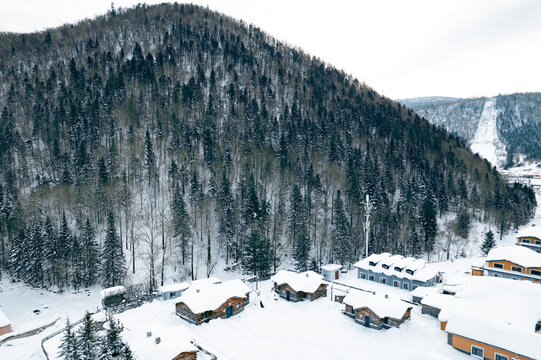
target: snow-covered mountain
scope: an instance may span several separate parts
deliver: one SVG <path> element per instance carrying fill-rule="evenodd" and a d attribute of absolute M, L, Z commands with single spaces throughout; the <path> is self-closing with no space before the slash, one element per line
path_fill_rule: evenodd
<path fill-rule="evenodd" d="M 442 126 L 466 140 L 473 152 L 477 152 L 496 166 L 501 167 L 518 163 L 521 159 L 541 160 L 541 144 L 538 140 L 541 133 L 541 93 L 518 93 L 509 95 L 501 95 L 490 98 L 475 98 L 463 99 L 440 97 L 428 97 L 408 99 L 399 101 L 433 123 Z"/>

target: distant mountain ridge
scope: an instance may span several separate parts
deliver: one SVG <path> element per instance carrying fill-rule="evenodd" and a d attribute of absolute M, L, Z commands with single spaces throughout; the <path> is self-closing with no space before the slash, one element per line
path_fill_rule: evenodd
<path fill-rule="evenodd" d="M 501 167 L 516 164 L 521 157 L 530 160 L 541 160 L 541 144 L 538 140 L 541 134 L 541 93 L 517 93 L 508 95 L 500 95 L 490 98 L 485 97 L 475 98 L 426 97 L 397 100 L 434 124 L 443 127 L 452 133 L 464 139 L 471 146 L 480 140 L 476 137 L 482 136 L 488 131 L 483 127 L 495 122 L 496 131 L 492 140 L 497 153 L 479 153 L 484 157 Z M 493 106 L 488 101 L 493 102 L 494 111 L 490 114 L 495 118 L 481 122 L 486 104 Z"/>

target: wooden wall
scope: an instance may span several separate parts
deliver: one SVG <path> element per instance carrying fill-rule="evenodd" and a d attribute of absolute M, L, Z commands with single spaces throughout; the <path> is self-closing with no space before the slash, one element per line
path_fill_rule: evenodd
<path fill-rule="evenodd" d="M 174 360 L 196 360 L 197 358 L 197 353 L 195 352 L 182 352 L 173 359 Z"/>
<path fill-rule="evenodd" d="M 491 345 L 490 345 L 467 338 L 454 334 L 449 334 L 449 339 L 450 345 L 457 349 L 467 353 L 471 353 L 471 345 L 473 345 L 484 349 L 484 358 L 489 359 L 494 359 L 496 353 L 507 356 L 509 359 L 516 358 L 523 360 L 535 360 Z"/>

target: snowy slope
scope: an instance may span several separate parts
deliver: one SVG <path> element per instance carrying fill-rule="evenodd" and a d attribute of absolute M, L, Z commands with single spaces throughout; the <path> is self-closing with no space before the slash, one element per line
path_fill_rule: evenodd
<path fill-rule="evenodd" d="M 499 111 L 495 106 L 495 98 L 486 99 L 478 124 L 477 130 L 473 138 L 470 142 L 470 147 L 473 152 L 488 160 L 493 165 L 500 167 L 504 165 L 505 157 L 506 156 L 505 147 L 498 137 L 497 128 L 496 124 Z"/>

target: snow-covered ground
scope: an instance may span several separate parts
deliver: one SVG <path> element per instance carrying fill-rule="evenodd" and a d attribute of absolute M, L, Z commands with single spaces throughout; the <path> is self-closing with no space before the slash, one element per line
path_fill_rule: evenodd
<path fill-rule="evenodd" d="M 498 111 L 495 106 L 495 98 L 491 98 L 486 100 L 479 122 L 476 133 L 470 144 L 472 152 L 477 153 L 481 156 L 489 161 L 490 163 L 499 167 L 505 159 L 506 154 L 505 147 L 498 137 L 496 121 L 497 122 Z"/>

